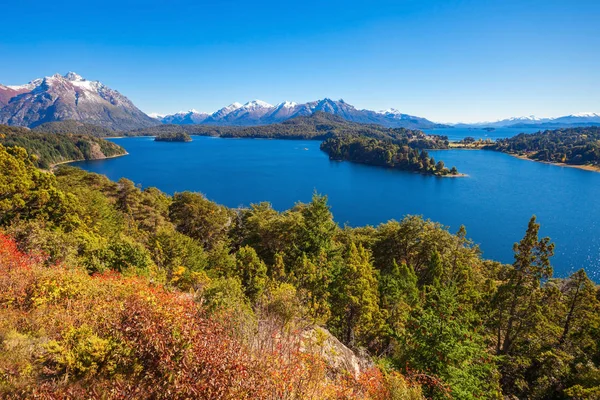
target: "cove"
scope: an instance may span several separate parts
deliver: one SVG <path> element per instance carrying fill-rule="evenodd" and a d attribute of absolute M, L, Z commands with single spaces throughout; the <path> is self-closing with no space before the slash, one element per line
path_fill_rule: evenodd
<path fill-rule="evenodd" d="M 535 213 L 541 226 L 540 235 L 551 237 L 556 246 L 552 262 L 556 276 L 565 276 L 576 269 L 585 268 L 590 277 L 598 281 L 600 268 L 600 205 L 600 173 L 534 162 L 491 151 L 457 150 L 429 151 L 432 156 L 468 175 L 464 178 L 441 178 L 345 162 L 330 161 L 320 149 L 317 141 L 240 139 L 225 139 L 194 136 L 192 143 L 175 143 L 155 142 L 152 137 L 112 139 L 128 151 L 129 155 L 113 159 L 78 162 L 71 164 L 92 172 L 103 174 L 114 180 L 124 177 L 144 187 L 154 186 L 168 193 L 188 190 L 201 192 L 210 199 L 230 207 L 245 206 L 267 200 L 278 210 L 290 208 L 297 201 L 309 201 L 314 191 L 327 195 L 336 221 L 353 226 L 374 225 L 410 214 L 420 215 L 447 226 L 454 232 L 464 223 L 469 237 L 481 247 L 484 257 L 508 263 L 513 261 L 512 244 L 522 238 L 530 217 Z"/>

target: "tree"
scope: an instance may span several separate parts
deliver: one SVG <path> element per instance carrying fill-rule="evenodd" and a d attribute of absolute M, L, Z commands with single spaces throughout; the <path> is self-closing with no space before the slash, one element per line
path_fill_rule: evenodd
<path fill-rule="evenodd" d="M 438 162 L 435 167 L 437 172 L 441 172 L 445 169 L 445 165 L 443 161 L 438 161 Z"/>
<path fill-rule="evenodd" d="M 259 298 L 266 286 L 267 282 L 267 267 L 259 258 L 253 248 L 246 246 L 240 248 L 236 254 L 236 261 L 237 273 L 241 281 L 245 291 L 246 296 L 253 302 Z"/>
<path fill-rule="evenodd" d="M 301 213 L 303 217 L 303 222 L 300 235 L 300 247 L 303 252 L 310 256 L 315 256 L 322 250 L 326 252 L 332 251 L 332 243 L 333 237 L 338 227 L 334 221 L 333 216 L 327 203 L 327 196 L 321 196 L 314 192 L 311 202 L 307 204 L 300 204 L 296 207 Z"/>
<path fill-rule="evenodd" d="M 181 193 L 176 193 L 173 197 L 173 201 L 169 208 L 169 216 L 171 220 L 175 225 L 178 231 L 195 239 L 201 242 L 206 250 L 215 246 L 217 242 L 225 240 L 228 227 L 232 221 L 226 208 L 218 205 L 210 201 L 198 193 L 186 192 Z"/>
<path fill-rule="evenodd" d="M 333 303 L 336 328 L 343 340 L 348 346 L 352 347 L 358 344 L 365 345 L 368 337 L 376 334 L 381 328 L 382 318 L 379 308 L 379 297 L 376 273 L 371 263 L 369 252 L 360 245 L 358 247 L 353 243 L 351 243 L 343 264 L 342 269 L 335 283 L 335 289 L 336 297 Z"/>
<path fill-rule="evenodd" d="M 393 352 L 393 343 L 397 342 L 405 333 L 405 326 L 411 309 L 417 305 L 419 292 L 417 284 L 417 277 L 413 270 L 404 263 L 399 265 L 394 261 L 391 269 L 386 273 L 380 274 L 380 307 L 385 317 L 388 334 L 392 340 L 387 345 L 386 353 Z"/>
<path fill-rule="evenodd" d="M 512 267 L 508 269 L 506 282 L 499 287 L 494 304 L 497 308 L 496 325 L 496 354 L 509 354 L 516 341 L 526 335 L 528 331 L 535 328 L 541 306 L 537 301 L 540 295 L 539 291 L 542 279 L 548 279 L 552 273 L 552 268 L 550 264 L 550 258 L 553 254 L 554 244 L 550 244 L 550 238 L 537 239 L 540 225 L 536 223 L 536 219 L 534 215 L 530 220 L 524 238 L 513 246 L 515 261 Z"/>
<path fill-rule="evenodd" d="M 561 289 L 567 308 L 567 312 L 562 325 L 562 333 L 559 339 L 559 345 L 564 345 L 568 338 L 572 336 L 576 342 L 581 342 L 581 331 L 590 326 L 590 322 L 597 318 L 597 313 L 600 308 L 600 303 L 596 296 L 596 289 L 594 284 L 587 276 L 584 270 L 581 269 L 574 273 L 565 281 Z"/>

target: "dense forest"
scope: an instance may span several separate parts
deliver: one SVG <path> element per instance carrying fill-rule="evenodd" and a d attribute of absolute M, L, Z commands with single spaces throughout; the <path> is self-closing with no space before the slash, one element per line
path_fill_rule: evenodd
<path fill-rule="evenodd" d="M 433 157 L 429 156 L 426 150 L 421 150 L 411 147 L 409 142 L 404 145 L 400 145 L 387 141 L 357 136 L 346 136 L 340 137 L 330 138 L 321 143 L 321 149 L 329 155 L 330 159 L 337 160 L 345 160 L 364 164 L 418 172 L 425 174 L 440 176 L 450 175 L 457 176 L 458 172 L 454 166 L 450 169 L 446 168 L 443 161 L 436 162 Z"/>
<path fill-rule="evenodd" d="M 515 248 L 512 266 L 484 259 L 463 228 L 454 234 L 436 223 L 412 215 L 374 227 L 341 227 L 335 223 L 325 197 L 314 194 L 312 201 L 281 212 L 264 202 L 245 209 L 228 209 L 190 191 L 169 196 L 152 187 L 142 190 L 125 178 L 117 182 L 71 167 L 60 166 L 54 174 L 37 170 L 24 148 L 0 146 L 0 397 L 20 398 L 389 399 L 478 399 L 482 398 L 597 399 L 600 395 L 600 291 L 582 269 L 563 279 L 552 278 L 553 245 L 548 238 L 538 238 L 539 225 L 533 216 Z"/>
<path fill-rule="evenodd" d="M 176 142 L 191 142 L 192 138 L 185 132 L 162 132 L 155 137 L 155 141 Z"/>
<path fill-rule="evenodd" d="M 33 131 L 45 133 L 67 133 L 84 135 L 88 135 L 96 137 L 109 137 L 118 136 L 119 133 L 108 128 L 73 120 L 67 120 L 63 121 L 59 121 L 49 122 L 39 125 L 32 129 Z"/>
<path fill-rule="evenodd" d="M 447 137 L 426 134 L 421 131 L 402 128 L 387 128 L 379 125 L 354 123 L 335 115 L 323 112 L 317 112 L 310 116 L 296 117 L 281 123 L 261 126 L 245 127 L 197 125 L 163 125 L 131 131 L 126 134 L 131 136 L 146 135 L 157 135 L 164 132 L 185 132 L 191 135 L 216 136 L 227 138 L 258 138 L 322 140 L 337 136 L 354 135 L 382 139 L 386 139 L 404 143 L 410 141 L 413 147 L 424 148 L 448 148 L 448 142 Z"/>
<path fill-rule="evenodd" d="M 85 134 L 56 133 L 52 134 L 42 133 L 24 128 L 0 125 L 0 143 L 7 147 L 19 146 L 26 149 L 34 164 L 41 168 L 47 169 L 54 165 L 68 161 L 102 159 L 127 154 L 123 148 L 111 142 Z"/>
<path fill-rule="evenodd" d="M 532 134 L 526 134 L 522 133 L 512 138 L 497 140 L 495 144 L 487 147 L 491 149 L 517 155 L 522 155 L 534 160 L 575 165 L 588 165 L 600 167 L 600 127 L 583 127 L 566 129 L 549 130 Z"/>

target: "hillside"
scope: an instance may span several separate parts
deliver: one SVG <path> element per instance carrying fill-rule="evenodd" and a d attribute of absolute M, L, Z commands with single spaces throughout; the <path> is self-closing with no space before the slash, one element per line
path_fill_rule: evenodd
<path fill-rule="evenodd" d="M 88 135 L 101 138 L 106 137 L 116 136 L 120 134 L 111 129 L 105 128 L 101 126 L 86 123 L 72 120 L 68 120 L 64 121 L 46 122 L 31 129 L 36 132 L 49 133 L 67 133 L 84 135 Z"/>
<path fill-rule="evenodd" d="M 541 238 L 535 216 L 530 220 L 523 238 L 515 247 L 515 261 L 511 266 L 484 259 L 462 226 L 455 235 L 441 225 L 412 215 L 374 227 L 341 227 L 335 223 L 325 197 L 316 194 L 310 203 L 299 203 L 289 210 L 276 211 L 266 202 L 244 209 L 228 209 L 190 191 L 169 196 L 152 187 L 143 190 L 124 178 L 115 183 L 101 176 L 63 165 L 53 174 L 37 170 L 24 150 L 0 147 L 0 398 L 237 398 L 366 399 L 529 398 L 592 399 L 600 393 L 600 290 L 581 270 L 564 279 L 552 278 L 551 258 L 555 248 L 548 238 Z M 350 349 L 362 355 L 351 367 L 338 356 Z M 328 347 L 338 340 L 348 347 Z"/>
<path fill-rule="evenodd" d="M 47 169 L 54 165 L 70 161 L 85 160 L 95 160 L 118 156 L 127 154 L 125 150 L 116 144 L 108 141 L 85 134 L 57 133 L 52 134 L 32 131 L 23 128 L 0 125 L 0 143 L 7 147 L 23 147 L 33 159 L 36 166 Z"/>

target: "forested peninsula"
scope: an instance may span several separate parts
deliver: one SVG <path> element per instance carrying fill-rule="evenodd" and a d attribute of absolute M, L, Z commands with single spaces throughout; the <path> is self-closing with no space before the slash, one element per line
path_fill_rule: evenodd
<path fill-rule="evenodd" d="M 62 165 L 53 173 L 39 171 L 24 148 L 0 146 L 0 398 L 136 398 L 263 399 L 267 398 L 330 399 L 477 399 L 481 398 L 594 399 L 600 395 L 600 291 L 582 269 L 562 279 L 552 277 L 553 243 L 538 236 L 540 226 L 533 216 L 521 241 L 514 246 L 514 263 L 507 265 L 484 259 L 463 228 L 452 234 L 442 225 L 414 216 L 372 227 L 342 227 L 334 222 L 326 197 L 315 195 L 311 201 L 281 212 L 264 203 L 241 209 L 230 209 L 207 200 L 201 194 L 185 192 L 170 196 L 153 187 L 142 190 L 129 180 L 110 181 L 105 177 Z"/>
<path fill-rule="evenodd" d="M 549 130 L 532 134 L 526 134 L 522 133 L 514 137 L 506 139 L 499 139 L 493 144 L 486 146 L 486 148 L 538 161 L 580 167 L 600 171 L 600 127 L 582 127 L 577 128 Z"/>
<path fill-rule="evenodd" d="M 116 144 L 88 134 L 56 133 L 44 133 L 23 128 L 0 125 L 0 143 L 7 147 L 13 147 L 18 146 L 26 149 L 33 163 L 40 168 L 47 169 L 55 165 L 72 161 L 102 159 L 126 155 L 126 150 Z"/>

